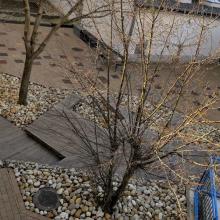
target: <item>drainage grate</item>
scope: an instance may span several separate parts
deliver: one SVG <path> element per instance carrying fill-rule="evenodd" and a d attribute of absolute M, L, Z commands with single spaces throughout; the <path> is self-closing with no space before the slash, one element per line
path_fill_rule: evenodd
<path fill-rule="evenodd" d="M 56 194 L 56 190 L 50 187 L 46 187 L 42 188 L 35 194 L 33 198 L 33 202 L 38 209 L 47 211 L 52 210 L 58 208 L 60 204 L 59 201 L 59 197 L 57 193 Z"/>

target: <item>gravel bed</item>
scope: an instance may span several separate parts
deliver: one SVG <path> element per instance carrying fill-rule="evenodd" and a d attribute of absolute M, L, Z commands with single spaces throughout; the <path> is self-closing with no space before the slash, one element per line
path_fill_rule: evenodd
<path fill-rule="evenodd" d="M 22 127 L 31 123 L 37 118 L 49 109 L 55 104 L 66 97 L 70 92 L 69 90 L 54 88 L 48 88 L 44 86 L 33 83 L 30 83 L 29 89 L 28 100 L 28 105 L 26 106 L 20 105 L 17 103 L 18 99 L 19 87 L 20 87 L 19 78 L 4 73 L 0 73 L 0 115 L 12 122 L 18 127 Z"/>
<path fill-rule="evenodd" d="M 193 132 L 193 135 L 199 137 L 205 134 L 209 134 L 205 137 L 210 141 L 211 141 L 215 143 L 219 143 L 220 141 L 220 130 L 210 125 L 194 121 L 186 127 L 181 131 L 186 134 L 192 134 Z M 100 112 L 100 110 L 97 106 L 93 104 L 91 97 L 85 96 L 83 100 L 77 104 L 74 108 L 74 111 L 78 112 L 86 118 L 93 121 L 94 121 L 94 118 L 98 124 L 103 127 L 106 127 L 103 117 Z M 157 130 L 161 127 L 163 128 L 164 125 L 167 121 L 172 113 L 169 109 L 169 108 L 162 106 L 154 115 L 152 119 L 154 122 L 151 126 L 152 129 Z M 154 107 L 151 103 L 147 102 L 146 101 L 145 110 L 145 114 L 146 116 L 150 114 L 154 109 Z M 138 102 L 138 97 L 133 95 L 132 102 L 130 105 L 131 111 L 135 112 L 135 106 L 137 106 Z M 180 117 L 184 118 L 184 115 L 180 113 L 176 112 L 175 113 L 175 117 L 172 119 L 177 122 L 178 120 L 182 121 Z M 124 96 L 122 100 L 121 106 L 125 109 L 126 109 L 127 103 L 127 96 Z M 126 112 L 127 110 L 124 110 L 125 114 L 127 114 Z M 107 110 L 105 113 L 106 117 L 107 115 Z M 123 112 L 121 112 L 123 116 L 124 116 Z"/>
<path fill-rule="evenodd" d="M 74 169 L 65 169 L 58 167 L 48 167 L 48 166 L 30 162 L 4 161 L 1 166 L 13 168 L 26 208 L 32 211 L 56 220 L 70 220 L 85 219 L 89 220 L 96 219 L 107 219 L 105 220 L 114 219 L 120 220 L 127 219 L 136 220 L 141 219 L 146 220 L 150 219 L 165 220 L 178 219 L 177 198 L 182 208 L 182 213 L 185 213 L 186 209 L 186 204 L 185 191 L 184 187 L 173 185 L 169 187 L 168 183 L 164 181 L 145 181 L 133 179 L 129 183 L 127 188 L 119 202 L 118 202 L 113 215 L 106 214 L 100 209 L 102 208 L 96 206 L 94 192 L 98 192 L 98 196 L 103 197 L 103 190 L 99 185 L 96 190 L 95 190 L 91 183 L 89 176 L 84 173 L 86 172 L 77 171 Z M 39 189 L 45 187 L 51 187 L 55 189 L 59 195 L 60 205 L 56 210 L 48 211 L 38 210 L 33 202 L 33 196 Z M 116 189 L 119 182 L 117 180 L 113 183 Z"/>

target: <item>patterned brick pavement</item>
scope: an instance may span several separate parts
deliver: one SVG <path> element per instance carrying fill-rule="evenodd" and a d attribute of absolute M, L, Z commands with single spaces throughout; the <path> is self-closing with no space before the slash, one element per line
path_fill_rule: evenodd
<path fill-rule="evenodd" d="M 44 85 L 48 86 L 64 88 L 73 88 L 73 84 L 66 84 L 63 80 L 69 75 L 69 71 L 64 68 L 71 64 L 70 63 L 75 65 L 78 71 L 81 66 L 77 64 L 79 63 L 79 60 L 83 60 L 84 67 L 90 71 L 91 67 L 93 64 L 91 58 L 91 52 L 88 46 L 80 39 L 74 34 L 72 28 L 61 28 L 55 36 L 51 40 L 43 52 L 35 61 L 33 67 L 31 78 L 31 80 Z M 25 50 L 23 40 L 23 24 L 12 24 L 0 23 L 0 72 L 5 72 L 17 76 L 21 76 L 24 65 L 25 55 Z M 38 35 L 39 43 L 47 34 L 51 28 L 47 27 L 40 27 L 39 37 Z M 73 50 L 76 46 L 80 48 L 80 50 Z"/>

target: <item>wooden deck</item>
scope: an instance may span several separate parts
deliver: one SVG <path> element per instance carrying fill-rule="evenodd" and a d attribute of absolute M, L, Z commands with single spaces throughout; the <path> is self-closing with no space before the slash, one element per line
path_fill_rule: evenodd
<path fill-rule="evenodd" d="M 53 164 L 59 161 L 59 159 L 55 154 L 44 147 L 40 144 L 36 142 L 32 139 L 24 132 L 18 128 L 16 127 L 5 119 L 1 117 L 0 118 L 0 159 L 11 159 L 18 160 L 31 161 L 40 163 L 45 164 Z"/>
<path fill-rule="evenodd" d="M 24 203 L 17 184 L 13 171 L 10 169 L 2 168 L 4 169 L 0 169 L 0 220 L 49 220 L 49 218 L 44 217 L 40 215 L 33 213 L 32 212 L 25 209 Z"/>
<path fill-rule="evenodd" d="M 91 150 L 88 154 L 89 148 L 88 144 L 94 147 L 96 140 L 101 147 L 99 148 L 102 152 L 104 147 L 108 149 L 107 147 L 108 145 L 105 131 L 97 126 L 96 131 L 93 123 L 92 122 L 82 118 L 82 116 L 72 111 L 72 107 L 78 100 L 79 102 L 79 97 L 70 96 L 51 110 L 46 113 L 37 120 L 26 129 L 26 132 L 33 138 L 44 143 L 46 145 L 62 157 L 66 158 L 57 163 L 58 165 L 69 168 L 69 167 L 82 168 L 92 164 L 92 161 L 88 160 L 91 158 Z M 95 139 L 95 132 L 97 133 L 98 139 Z"/>

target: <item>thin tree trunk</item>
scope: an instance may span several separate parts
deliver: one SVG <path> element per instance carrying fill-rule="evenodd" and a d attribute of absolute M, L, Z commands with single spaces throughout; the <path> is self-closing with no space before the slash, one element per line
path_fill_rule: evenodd
<path fill-rule="evenodd" d="M 25 64 L 23 72 L 22 77 L 20 88 L 19 95 L 19 99 L 18 103 L 22 105 L 27 105 L 27 100 L 28 90 L 30 78 L 32 68 L 33 60 L 32 58 L 27 55 L 26 54 Z"/>
<path fill-rule="evenodd" d="M 129 167 L 124 175 L 121 183 L 117 190 L 118 191 L 113 191 L 113 188 L 111 188 L 108 192 L 108 193 L 104 199 L 103 210 L 107 213 L 113 213 L 114 208 L 118 201 L 121 196 L 122 193 L 124 192 L 127 185 L 130 179 L 133 174 L 135 169 L 132 167 Z"/>

